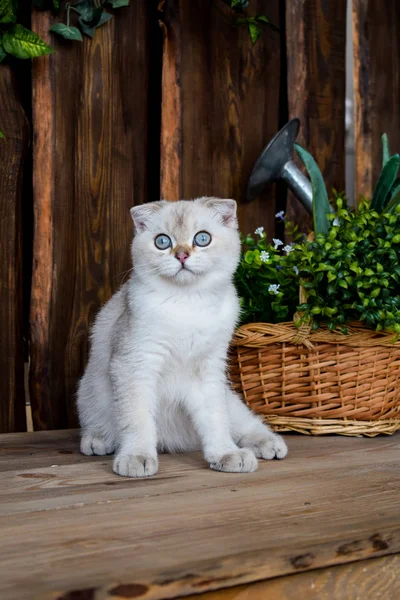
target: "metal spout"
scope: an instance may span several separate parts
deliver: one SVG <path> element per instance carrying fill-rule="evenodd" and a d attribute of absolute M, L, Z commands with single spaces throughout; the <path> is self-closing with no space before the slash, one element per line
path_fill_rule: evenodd
<path fill-rule="evenodd" d="M 246 201 L 250 202 L 256 198 L 263 190 L 268 183 L 283 180 L 300 201 L 307 211 L 312 215 L 312 188 L 309 180 L 293 162 L 293 158 L 294 144 L 298 134 L 300 125 L 299 119 L 295 118 L 285 125 L 275 136 L 263 151 L 257 161 L 254 167 L 248 183 L 246 195 Z"/>

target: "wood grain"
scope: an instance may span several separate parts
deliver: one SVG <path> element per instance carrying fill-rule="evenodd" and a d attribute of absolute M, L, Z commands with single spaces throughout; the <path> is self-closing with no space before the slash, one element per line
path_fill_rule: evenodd
<path fill-rule="evenodd" d="M 137 597 L 154 600 L 198 593 L 352 562 L 400 552 L 400 518 L 398 508 L 400 485 L 398 476 L 400 436 L 369 439 L 287 437 L 291 453 L 285 461 L 262 462 L 254 474 L 221 474 L 210 471 L 199 453 L 160 457 L 160 473 L 152 479 L 132 480 L 114 475 L 111 469 L 112 457 L 85 457 L 78 454 L 77 431 L 5 435 L 0 438 L 0 524 L 3 542 L 0 549 L 0 594 L 3 600 L 89 598 L 93 599 Z M 329 589 L 329 579 L 318 579 L 321 590 Z M 343 575 L 335 579 L 338 590 L 345 580 Z M 34 556 L 35 569 L 28 568 Z M 386 576 L 387 585 L 394 580 Z"/>
<path fill-rule="evenodd" d="M 244 198 L 246 185 L 255 162 L 263 148 L 279 128 L 280 39 L 277 33 L 266 29 L 256 45 L 252 46 L 247 29 L 232 26 L 230 10 L 226 11 L 223 2 L 170 0 L 164 4 L 164 46 L 161 162 L 161 195 L 170 200 L 208 195 L 234 198 L 241 202 Z M 275 186 L 270 186 L 263 196 L 251 204 L 239 206 L 239 221 L 242 232 L 251 232 L 260 224 L 273 235 L 275 231 Z M 279 1 L 254 0 L 251 4 L 251 14 L 265 14 L 279 26 Z"/>
<path fill-rule="evenodd" d="M 7 139 L 0 139 L 0 340 L 1 344 L 0 357 L 0 432 L 26 431 L 24 387 L 23 326 L 22 257 L 22 188 L 24 163 L 29 142 L 29 126 L 19 98 L 16 79 L 9 65 L 0 64 L 0 128 Z"/>
<path fill-rule="evenodd" d="M 400 78 L 400 4 L 395 0 L 385 0 L 379 3 L 366 0 L 353 0 L 354 83 L 355 139 L 356 172 L 355 177 L 355 196 L 358 201 L 360 194 L 370 198 L 380 172 L 382 163 L 381 136 L 385 131 L 388 135 L 392 153 L 400 152 L 400 115 L 399 110 Z"/>
<path fill-rule="evenodd" d="M 188 596 L 185 600 L 329 600 L 343 600 L 361 598 L 365 600 L 386 600 L 399 597 L 400 593 L 400 555 L 394 555 L 318 570 L 252 584 L 245 586 L 240 586 L 193 596 Z"/>
<path fill-rule="evenodd" d="M 298 117 L 302 123 L 298 140 L 315 158 L 322 172 L 329 195 L 333 188 L 342 191 L 345 187 L 345 125 L 344 121 L 345 99 L 345 41 L 346 19 L 346 0 L 293 0 L 286 3 L 286 24 L 289 118 Z M 303 231 L 308 232 L 311 227 L 311 219 L 297 199 L 290 195 L 288 199 L 287 217 L 299 224 Z"/>
<path fill-rule="evenodd" d="M 129 247 L 133 231 L 128 208 L 146 200 L 147 164 L 148 48 L 147 22 L 149 5 L 145 0 L 139 0 L 128 8 L 116 12 L 112 20 L 97 31 L 93 41 L 86 38 L 82 44 L 74 44 L 51 37 L 57 53 L 33 63 L 33 123 L 35 139 L 34 154 L 34 198 L 35 220 L 31 323 L 31 364 L 30 389 L 35 429 L 68 427 L 76 424 L 74 401 L 77 380 L 83 370 L 88 350 L 88 330 L 98 309 L 120 285 L 130 265 Z M 32 11 L 33 28 L 45 39 L 49 38 L 48 30 L 52 17 L 46 12 Z"/>

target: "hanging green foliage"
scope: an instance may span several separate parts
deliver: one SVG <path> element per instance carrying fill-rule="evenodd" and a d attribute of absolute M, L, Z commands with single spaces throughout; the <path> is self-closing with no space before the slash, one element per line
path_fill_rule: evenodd
<path fill-rule="evenodd" d="M 254 46 L 262 34 L 263 26 L 267 26 L 275 31 L 279 32 L 279 28 L 274 24 L 270 20 L 267 16 L 263 15 L 249 16 L 245 14 L 245 9 L 247 9 L 249 4 L 249 0 L 224 0 L 225 3 L 236 13 L 244 16 L 239 16 L 234 20 L 234 24 L 239 26 L 242 25 L 247 26 L 250 38 Z"/>

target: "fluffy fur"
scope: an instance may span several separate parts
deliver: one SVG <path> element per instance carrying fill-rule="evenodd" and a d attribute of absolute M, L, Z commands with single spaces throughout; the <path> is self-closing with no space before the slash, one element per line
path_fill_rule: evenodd
<path fill-rule="evenodd" d="M 137 477 L 154 475 L 158 468 L 157 451 L 177 452 L 202 448 L 207 463 L 215 470 L 233 472 L 249 472 L 257 469 L 257 458 L 269 459 L 286 457 L 287 448 L 282 438 L 269 430 L 245 405 L 231 389 L 226 378 L 227 349 L 239 314 L 238 299 L 232 280 L 240 255 L 240 241 L 237 226 L 235 201 L 212 198 L 201 198 L 196 200 L 172 203 L 161 201 L 135 207 L 131 211 L 136 231 L 132 245 L 133 270 L 129 280 L 100 311 L 92 330 L 90 359 L 78 390 L 78 410 L 82 429 L 81 450 L 86 455 L 116 453 L 113 468 L 119 475 Z M 193 244 L 195 233 L 206 230 L 213 238 L 208 247 L 199 247 Z M 158 234 L 166 234 L 172 239 L 172 247 L 160 251 L 154 244 Z M 176 255 L 183 252 L 189 255 L 183 265 Z"/>

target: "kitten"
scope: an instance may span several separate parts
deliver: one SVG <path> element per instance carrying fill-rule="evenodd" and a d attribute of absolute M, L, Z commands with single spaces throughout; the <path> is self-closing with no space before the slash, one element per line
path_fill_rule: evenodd
<path fill-rule="evenodd" d="M 229 472 L 249 472 L 257 470 L 257 459 L 285 458 L 287 451 L 286 443 L 259 420 L 231 389 L 226 377 L 227 350 L 239 315 L 238 299 L 232 280 L 241 254 L 235 201 L 212 198 L 200 198 L 193 201 L 154 202 L 134 207 L 131 212 L 136 232 L 132 245 L 133 270 L 130 279 L 103 307 L 96 319 L 91 336 L 92 348 L 86 371 L 79 385 L 77 403 L 82 430 L 81 453 L 102 455 L 116 452 L 113 468 L 118 475 L 136 477 L 155 475 L 158 468 L 157 450 L 173 452 L 201 449 L 212 469 Z"/>

